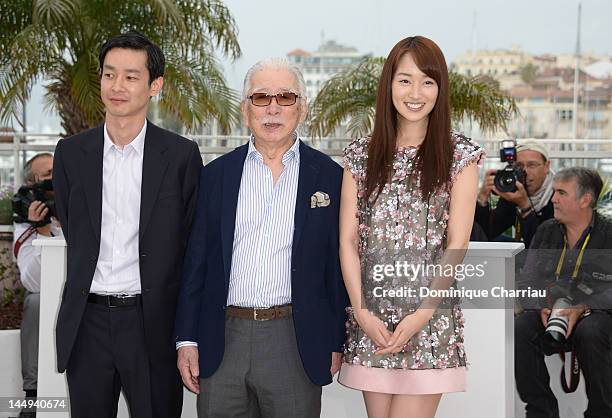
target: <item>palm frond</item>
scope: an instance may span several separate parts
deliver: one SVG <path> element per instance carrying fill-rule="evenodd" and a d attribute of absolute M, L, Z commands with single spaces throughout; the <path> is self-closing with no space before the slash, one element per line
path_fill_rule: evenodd
<path fill-rule="evenodd" d="M 223 128 L 228 128 L 238 120 L 237 95 L 227 85 L 214 54 L 216 50 L 234 59 L 240 56 L 236 22 L 225 4 L 218 0 L 12 0 L 0 2 L 0 109 L 0 120 L 7 120 L 17 109 L 20 101 L 27 97 L 34 82 L 40 79 L 48 79 L 46 98 L 47 106 L 58 110 L 66 134 L 72 134 L 99 122 L 104 115 L 99 93 L 97 54 L 104 41 L 120 33 L 135 30 L 145 34 L 162 48 L 166 55 L 168 68 L 161 107 L 175 116 L 191 130 L 215 117 Z"/>
<path fill-rule="evenodd" d="M 176 115 L 186 126 L 187 130 L 192 130 L 212 118 L 216 118 L 223 130 L 229 130 L 238 120 L 239 116 L 237 104 L 238 100 L 238 94 L 227 86 L 219 63 L 210 55 L 205 60 L 184 60 L 176 59 L 171 51 L 166 71 L 165 82 L 160 103 L 160 108 L 169 113 Z"/>
<path fill-rule="evenodd" d="M 365 59 L 354 67 L 334 76 L 324 84 L 311 106 L 310 131 L 312 136 L 324 136 L 332 134 L 337 127 L 346 122 L 349 136 L 361 136 L 371 131 L 374 115 L 377 85 L 385 59 L 381 57 L 371 57 Z M 513 99 L 499 89 L 499 86 L 487 79 L 472 78 L 451 72 L 449 75 L 451 108 L 453 121 L 456 123 L 466 118 L 479 124 L 480 129 L 486 132 L 493 132 L 498 129 L 505 130 L 509 120 L 518 114 L 518 109 Z"/>
<path fill-rule="evenodd" d="M 33 23 L 43 25 L 49 28 L 60 28 L 74 23 L 74 18 L 78 11 L 81 2 L 77 0 L 34 0 L 32 3 L 32 19 Z"/>
<path fill-rule="evenodd" d="M 44 73 L 49 61 L 48 50 L 45 46 L 45 40 L 47 33 L 42 26 L 33 24 L 28 26 L 16 35 L 7 53 L 9 57 L 0 68 L 0 122 L 7 123 L 17 112 L 24 100 L 27 100 L 32 87 L 35 83 Z M 22 59 L 26 56 L 30 59 Z"/>
<path fill-rule="evenodd" d="M 68 78 L 65 83 L 71 86 L 70 91 L 73 101 L 83 113 L 86 120 L 90 125 L 95 124 L 100 118 L 100 116 L 104 109 L 100 96 L 100 80 L 97 72 L 98 66 L 98 58 L 93 51 L 86 51 L 68 70 Z"/>
<path fill-rule="evenodd" d="M 482 131 L 492 133 L 499 129 L 506 131 L 508 121 L 518 115 L 518 109 L 514 100 L 509 96 L 500 90 L 498 84 L 490 79 L 479 77 L 468 77 L 451 71 L 449 75 L 450 83 L 450 98 L 453 120 L 457 122 L 467 118 L 477 123 Z"/>
<path fill-rule="evenodd" d="M 311 106 L 310 115 L 310 132 L 312 136 L 326 136 L 332 134 L 335 129 L 345 121 L 349 120 L 347 130 L 351 136 L 363 135 L 371 129 L 376 98 L 377 85 L 384 59 L 380 58 L 367 58 L 354 67 L 335 75 L 324 84 Z"/>

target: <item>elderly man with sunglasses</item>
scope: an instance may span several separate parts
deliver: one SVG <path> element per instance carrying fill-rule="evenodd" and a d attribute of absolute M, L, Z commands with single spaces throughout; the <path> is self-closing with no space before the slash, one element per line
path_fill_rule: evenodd
<path fill-rule="evenodd" d="M 241 108 L 245 124 L 253 133 L 248 143 L 208 164 L 201 171 L 199 197 L 185 260 L 176 320 L 177 364 L 186 387 L 197 394 L 199 417 L 319 417 L 321 408 L 321 386 L 329 384 L 339 367 L 344 336 L 345 308 L 348 302 L 341 275 L 338 254 L 338 221 L 342 168 L 325 155 L 307 146 L 299 138 L 295 130 L 308 114 L 303 76 L 294 65 L 283 59 L 269 59 L 255 64 L 246 75 Z"/>

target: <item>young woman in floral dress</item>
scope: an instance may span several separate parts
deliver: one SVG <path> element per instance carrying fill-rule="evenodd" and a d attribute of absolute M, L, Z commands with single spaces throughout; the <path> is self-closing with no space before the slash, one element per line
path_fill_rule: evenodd
<path fill-rule="evenodd" d="M 340 222 L 340 253 L 343 276 L 351 300 L 344 357 L 338 382 L 363 392 L 369 418 L 433 418 L 443 393 L 465 391 L 466 358 L 463 343 L 463 318 L 458 298 L 437 299 L 418 296 L 422 288 L 447 289 L 454 286 L 453 275 L 441 276 L 439 270 L 426 268 L 433 265 L 452 266 L 461 262 L 469 241 L 477 195 L 478 167 L 484 157 L 484 151 L 471 140 L 451 130 L 448 71 L 443 54 L 434 42 L 421 36 L 405 38 L 392 49 L 384 65 L 378 87 L 373 135 L 353 141 L 345 150 Z"/>

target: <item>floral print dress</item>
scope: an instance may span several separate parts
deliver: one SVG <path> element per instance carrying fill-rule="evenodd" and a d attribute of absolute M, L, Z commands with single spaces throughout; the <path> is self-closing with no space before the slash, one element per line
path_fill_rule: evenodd
<path fill-rule="evenodd" d="M 366 165 L 370 136 L 355 140 L 345 149 L 344 164 L 351 172 L 357 184 L 358 195 L 359 249 L 362 277 L 363 305 L 379 317 L 391 333 L 405 316 L 414 312 L 421 302 L 419 289 L 429 286 L 431 278 L 426 267 L 440 260 L 446 244 L 451 188 L 454 180 L 464 167 L 474 163 L 482 164 L 484 152 L 476 143 L 458 133 L 451 133 L 454 150 L 450 184 L 441 188 L 426 201 L 421 197 L 419 177 L 413 166 L 418 147 L 403 147 L 396 150 L 391 180 L 384 187 L 374 204 L 366 204 L 364 197 Z M 465 390 L 465 376 L 466 356 L 463 343 L 464 322 L 458 299 L 444 299 L 430 321 L 410 339 L 400 353 L 379 355 L 375 353 L 377 347 L 358 325 L 350 308 L 346 327 L 347 339 L 344 349 L 344 362 L 339 379 L 340 383 L 356 389 L 387 393 L 412 394 L 452 392 Z M 386 266 L 394 266 L 393 273 L 383 275 Z"/>

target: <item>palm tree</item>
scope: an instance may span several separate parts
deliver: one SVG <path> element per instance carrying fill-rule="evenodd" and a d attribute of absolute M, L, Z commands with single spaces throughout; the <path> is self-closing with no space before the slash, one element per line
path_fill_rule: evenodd
<path fill-rule="evenodd" d="M 236 60 L 241 54 L 234 18 L 221 0 L 13 0 L 0 2 L 0 122 L 7 122 L 13 117 L 19 118 L 22 104 L 28 99 L 33 85 L 39 81 L 46 81 L 46 105 L 58 112 L 66 135 L 74 134 L 102 122 L 104 109 L 99 94 L 98 51 L 106 40 L 120 33 L 133 30 L 143 33 L 162 48 L 166 57 L 166 69 L 164 89 L 159 104 L 160 110 L 176 117 L 190 131 L 211 118 L 217 119 L 222 129 L 227 129 L 238 120 L 237 94 L 227 86 L 221 67 L 214 54 L 216 48 L 225 56 Z"/>
<path fill-rule="evenodd" d="M 353 138 L 371 132 L 375 108 L 377 85 L 385 59 L 381 57 L 368 57 L 355 66 L 334 76 L 326 82 L 311 105 L 309 130 L 312 136 L 318 137 L 332 135 L 336 128 L 348 120 L 347 133 Z M 518 109 L 513 99 L 502 92 L 494 80 L 484 77 L 468 77 L 452 72 L 449 75 L 451 105 L 453 122 L 457 124 L 466 118 L 478 124 L 481 130 L 489 133 L 499 129 L 506 130 L 506 124 L 514 116 L 518 114 Z"/>

